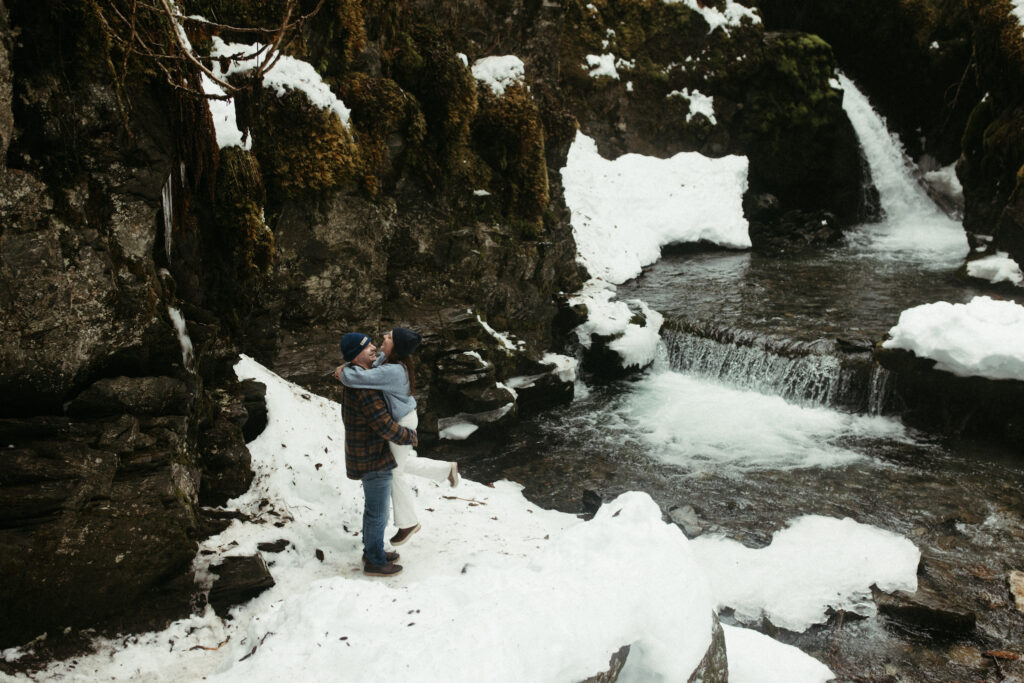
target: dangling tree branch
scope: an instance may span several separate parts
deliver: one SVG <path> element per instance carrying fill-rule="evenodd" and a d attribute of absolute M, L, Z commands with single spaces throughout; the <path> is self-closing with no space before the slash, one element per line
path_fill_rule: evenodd
<path fill-rule="evenodd" d="M 125 0 L 120 8 L 117 2 L 98 2 L 94 0 L 91 5 L 107 36 L 123 51 L 120 72 L 113 75 L 121 87 L 131 58 L 141 59 L 145 66 L 158 68 L 172 87 L 209 99 L 225 99 L 244 87 L 234 85 L 206 66 L 193 49 L 184 29 L 184 22 L 200 23 L 216 30 L 255 34 L 268 40 L 249 51 L 228 56 L 227 60 L 239 62 L 256 60 L 252 83 L 260 83 L 264 75 L 277 64 L 287 46 L 307 20 L 319 12 L 325 0 L 320 0 L 312 11 L 294 18 L 299 0 L 287 0 L 280 24 L 272 28 L 258 27 L 239 27 L 183 16 L 172 0 Z M 223 90 L 224 95 L 206 93 L 201 84 L 191 82 L 185 64 L 198 70 Z"/>

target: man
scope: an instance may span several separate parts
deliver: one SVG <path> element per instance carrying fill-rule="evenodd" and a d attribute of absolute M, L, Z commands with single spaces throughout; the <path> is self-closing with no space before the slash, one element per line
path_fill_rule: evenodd
<path fill-rule="evenodd" d="M 349 478 L 361 481 L 364 490 L 363 547 L 364 574 L 372 576 L 392 576 L 401 572 L 402 567 L 394 562 L 399 557 L 397 552 L 385 553 L 383 540 L 389 514 L 392 472 L 397 465 L 388 447 L 388 440 L 400 445 L 416 446 L 418 442 L 416 431 L 401 426 L 390 416 L 382 391 L 343 387 L 342 414 L 345 430 L 346 471 Z M 341 352 L 345 361 L 366 369 L 370 368 L 376 358 L 376 349 L 367 335 L 360 333 L 348 333 L 343 336 L 340 343 Z"/>

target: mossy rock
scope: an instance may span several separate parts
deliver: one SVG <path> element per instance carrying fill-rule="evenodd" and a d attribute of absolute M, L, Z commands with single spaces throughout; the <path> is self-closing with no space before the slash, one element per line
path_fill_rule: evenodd
<path fill-rule="evenodd" d="M 543 129 L 538 108 L 525 84 L 519 83 L 507 88 L 501 96 L 495 94 L 485 87 L 481 88 L 480 109 L 473 123 L 473 146 L 494 171 L 492 185 L 501 185 L 495 189 L 501 195 L 508 218 L 518 225 L 523 236 L 532 239 L 540 236 L 543 229 L 543 216 L 549 201 L 549 189 Z"/>
<path fill-rule="evenodd" d="M 216 240 L 223 249 L 220 253 L 229 255 L 236 278 L 244 283 L 269 272 L 274 260 L 274 237 L 262 217 L 265 195 L 258 163 L 250 153 L 237 147 L 231 147 L 221 151 L 217 177 L 215 213 L 217 236 Z"/>
<path fill-rule="evenodd" d="M 973 40 L 977 67 L 985 88 L 1004 101 L 1016 101 L 1024 99 L 1024 34 L 1014 12 L 1014 3 L 1009 0 L 993 0 L 985 3 L 967 3 L 973 25 Z"/>
<path fill-rule="evenodd" d="M 826 210 L 836 213 L 842 225 L 861 219 L 861 192 L 862 172 L 857 140 L 842 107 L 843 92 L 833 87 L 835 61 L 830 46 L 817 36 L 796 32 L 778 32 L 765 35 L 765 49 L 760 71 L 752 78 L 733 125 L 735 140 L 751 160 L 750 183 L 752 192 L 772 194 L 780 200 L 783 209 Z"/>
<path fill-rule="evenodd" d="M 352 109 L 351 120 L 352 128 L 362 154 L 363 163 L 362 180 L 364 188 L 372 195 L 391 186 L 401 170 L 410 150 L 420 150 L 426 136 L 426 121 L 418 101 L 391 79 L 355 72 L 338 86 L 343 100 Z"/>
<path fill-rule="evenodd" d="M 263 172 L 269 200 L 272 204 L 352 187 L 358 182 L 361 165 L 360 152 L 348 128 L 333 111 L 314 106 L 302 92 L 290 91 L 279 97 L 273 91 L 265 89 L 255 94 L 256 100 L 252 107 L 253 150 Z"/>
<path fill-rule="evenodd" d="M 417 98 L 426 122 L 426 134 L 416 160 L 426 178 L 435 186 L 455 195 L 482 186 L 488 178 L 487 170 L 471 147 L 471 126 L 478 109 L 477 85 L 469 68 L 462 62 L 453 46 L 440 28 L 421 24 L 396 38 L 396 48 L 387 66 L 391 76 L 402 88 Z"/>

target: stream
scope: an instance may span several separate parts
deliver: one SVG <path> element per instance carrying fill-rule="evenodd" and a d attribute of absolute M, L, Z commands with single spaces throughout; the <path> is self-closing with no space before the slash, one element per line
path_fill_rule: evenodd
<path fill-rule="evenodd" d="M 764 547 L 791 519 L 810 514 L 852 519 L 904 535 L 922 551 L 919 585 L 954 610 L 976 615 L 976 627 L 959 631 L 926 630 L 868 609 L 864 614 L 841 613 L 801 634 L 783 631 L 766 622 L 747 624 L 804 650 L 830 666 L 839 681 L 1022 681 L 1024 664 L 985 653 L 1022 649 L 1024 614 L 1015 609 L 1006 579 L 1011 570 L 1024 570 L 1024 463 L 1019 454 L 981 443 L 940 438 L 904 427 L 888 401 L 886 373 L 870 363 L 870 345 L 883 338 L 905 308 L 941 300 L 961 303 L 983 293 L 955 275 L 968 249 L 961 226 L 932 204 L 899 146 L 853 84 L 843 77 L 847 111 L 861 139 L 886 218 L 854 229 L 841 247 L 783 257 L 722 250 L 668 252 L 639 277 L 618 287 L 619 299 L 641 299 L 665 316 L 660 356 L 653 366 L 630 380 L 595 387 L 578 382 L 574 403 L 525 421 L 491 441 L 460 453 L 456 444 L 445 457 L 461 457 L 465 474 L 482 482 L 506 477 L 524 484 L 527 497 L 541 505 L 579 514 L 597 498 L 606 501 L 628 490 L 645 490 L 666 510 L 691 506 L 686 534 L 722 534 L 752 547 Z M 738 623 L 727 608 L 720 615 L 726 623 Z"/>

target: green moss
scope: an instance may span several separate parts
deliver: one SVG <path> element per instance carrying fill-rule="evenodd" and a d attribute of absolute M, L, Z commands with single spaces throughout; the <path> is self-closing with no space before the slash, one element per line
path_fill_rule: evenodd
<path fill-rule="evenodd" d="M 419 25 L 396 40 L 397 48 L 387 70 L 398 84 L 417 98 L 423 112 L 427 133 L 423 140 L 423 148 L 415 159 L 426 177 L 436 186 L 456 194 L 478 186 L 486 180 L 487 171 L 470 146 L 470 129 L 478 107 L 476 82 L 467 66 L 462 62 L 445 34 L 436 26 Z"/>
<path fill-rule="evenodd" d="M 426 137 L 426 121 L 417 101 L 392 80 L 359 73 L 354 73 L 340 85 L 341 97 L 352 110 L 351 121 L 353 130 L 360 149 L 363 166 L 361 173 L 363 186 L 371 195 L 379 192 L 388 176 L 393 172 L 389 162 L 389 137 L 394 133 L 400 133 L 407 147 L 418 148 Z"/>
<path fill-rule="evenodd" d="M 841 109 L 842 95 L 830 85 L 833 74 L 834 61 L 830 46 L 817 36 L 797 33 L 770 34 L 766 38 L 767 46 L 762 81 L 772 85 L 758 89 L 749 95 L 745 114 L 752 130 L 762 136 L 772 136 L 776 143 L 781 143 L 780 133 L 786 129 L 804 129 L 812 131 L 833 126 L 837 110 Z"/>
<path fill-rule="evenodd" d="M 243 282 L 267 273 L 272 265 L 274 258 L 274 237 L 263 221 L 264 188 L 258 162 L 250 153 L 235 146 L 221 151 L 216 183 L 214 252 L 229 257 L 230 269 Z"/>
<path fill-rule="evenodd" d="M 357 182 L 362 164 L 359 150 L 348 129 L 332 111 L 313 106 L 303 93 L 290 91 L 280 98 L 273 91 L 261 90 L 252 108 L 253 148 L 264 174 L 270 201 L 275 202 L 338 189 Z"/>
<path fill-rule="evenodd" d="M 501 185 L 499 192 L 502 197 L 506 214 L 518 227 L 523 236 L 532 239 L 540 236 L 543 229 L 543 216 L 549 200 L 549 190 L 543 130 L 538 109 L 525 86 L 520 84 L 507 88 L 502 96 L 495 95 L 486 88 L 482 89 L 480 111 L 473 125 L 473 142 L 480 155 L 494 171 L 495 182 Z"/>

